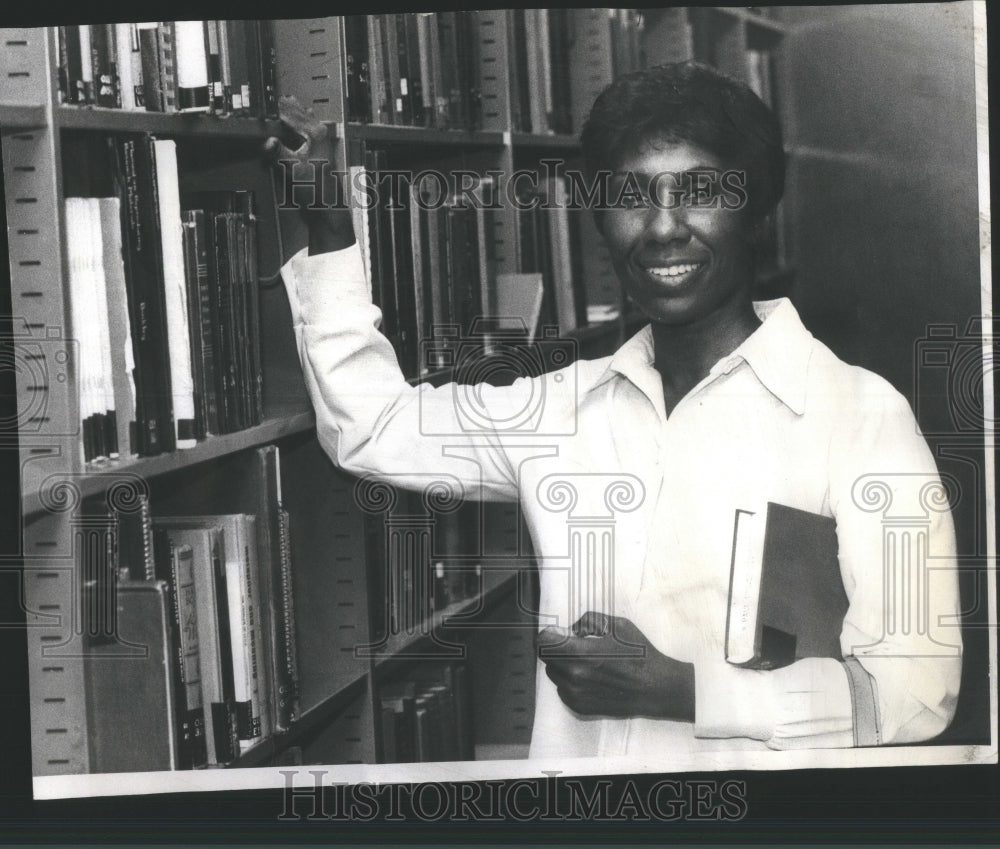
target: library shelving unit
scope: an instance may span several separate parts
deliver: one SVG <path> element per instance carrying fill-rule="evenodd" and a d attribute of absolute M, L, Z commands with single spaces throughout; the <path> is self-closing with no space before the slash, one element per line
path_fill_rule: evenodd
<path fill-rule="evenodd" d="M 245 431 L 207 438 L 191 449 L 97 467 L 85 464 L 80 443 L 80 400 L 74 387 L 77 368 L 68 300 L 68 271 L 63 200 L 94 139 L 120 132 L 147 132 L 176 140 L 181 188 L 252 188 L 263 201 L 271 197 L 272 183 L 261 142 L 277 129 L 274 121 L 131 111 L 60 105 L 56 82 L 57 35 L 53 28 L 3 30 L 0 48 L 0 122 L 10 253 L 17 380 L 23 524 L 23 594 L 27 616 L 33 774 L 39 777 L 93 772 L 93 717 L 89 714 L 80 589 L 74 565 L 88 517 L 104 515 L 116 501 L 147 492 L 153 514 L 239 512 L 233 489 L 260 446 L 279 445 L 284 505 L 291 515 L 294 600 L 302 714 L 289 730 L 268 738 L 238 757 L 236 767 L 294 763 L 371 763 L 382 758 L 378 689 L 383 682 L 405 674 L 412 656 L 444 643 L 464 646 L 472 685 L 474 743 L 492 756 L 525 756 L 534 708 L 533 608 L 536 589 L 527 537 L 514 504 L 481 507 L 477 560 L 483 572 L 479 594 L 437 612 L 409 633 L 393 635 L 374 657 L 357 648 L 378 642 L 380 605 L 370 560 L 371 540 L 392 517 L 366 514 L 358 504 L 356 481 L 333 466 L 319 446 L 294 344 L 289 309 L 281 283 L 260 287 L 265 421 Z M 483 126 L 474 132 L 347 122 L 344 18 L 274 21 L 278 93 L 294 94 L 332 128 L 340 168 L 346 168 L 348 143 L 358 139 L 387 151 L 393 167 L 496 169 L 536 168 L 549 156 L 578 162 L 580 145 L 574 135 L 512 132 L 509 72 L 512 37 L 504 11 L 475 13 Z M 738 9 L 642 10 L 639 63 L 649 65 L 693 56 L 746 80 L 748 50 L 779 51 L 781 22 Z M 614 75 L 608 9 L 588 9 L 569 12 L 573 128 L 577 132 L 592 100 Z M 300 219 L 259 203 L 260 274 L 273 273 L 305 236 Z M 620 298 L 610 263 L 594 231 L 581 241 L 588 299 L 609 305 Z M 604 356 L 642 324 L 620 304 L 617 320 L 573 330 L 582 356 Z M 517 226 L 509 213 L 500 212 L 491 235 L 497 272 L 518 272 Z M 440 383 L 446 372 L 424 378 Z"/>

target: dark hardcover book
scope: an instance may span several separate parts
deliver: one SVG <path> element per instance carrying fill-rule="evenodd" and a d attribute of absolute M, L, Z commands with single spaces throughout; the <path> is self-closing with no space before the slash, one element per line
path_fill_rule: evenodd
<path fill-rule="evenodd" d="M 243 21 L 249 84 L 249 91 L 250 103 L 248 107 L 249 113 L 255 117 L 263 117 L 263 59 L 261 51 L 260 21 L 256 20 Z"/>
<path fill-rule="evenodd" d="M 432 90 L 432 117 L 430 122 L 432 126 L 441 129 L 448 128 L 449 103 L 445 83 L 441 43 L 439 13 L 426 13 L 426 37 L 429 55 L 428 60 L 430 72 L 430 83 Z"/>
<path fill-rule="evenodd" d="M 237 213 L 219 213 L 214 216 L 214 238 L 215 300 L 220 322 L 216 338 L 219 351 L 220 394 L 223 432 L 230 433 L 244 428 L 240 400 L 239 350 L 237 293 L 238 281 L 235 277 L 237 264 L 234 258 L 238 250 L 237 228 L 239 217 Z"/>
<path fill-rule="evenodd" d="M 462 66 L 463 58 L 459 52 L 458 37 L 458 13 L 451 11 L 437 13 L 441 55 L 442 93 L 446 101 L 446 123 L 438 126 L 445 128 L 462 128 L 465 124 L 465 115 L 463 111 L 463 90 L 460 70 Z"/>
<path fill-rule="evenodd" d="M 126 581 L 119 582 L 115 600 L 118 643 L 91 644 L 83 661 L 86 691 L 90 771 L 96 773 L 134 772 L 178 769 L 178 751 L 175 685 L 171 675 L 172 654 L 170 639 L 171 613 L 169 605 L 170 594 L 166 581 Z M 121 643 L 145 647 L 145 652 L 138 656 L 122 657 L 119 653 Z"/>
<path fill-rule="evenodd" d="M 400 364 L 406 377 L 415 377 L 418 372 L 418 334 L 412 241 L 410 226 L 410 186 L 409 177 L 405 175 L 397 182 L 393 181 L 392 205 L 400 208 L 390 211 L 391 238 L 392 242 L 394 291 L 397 308 L 397 318 L 400 343 Z M 401 191 L 395 196 L 396 187 Z"/>
<path fill-rule="evenodd" d="M 459 77 L 461 104 L 461 127 L 470 131 L 482 127 L 482 99 L 479 74 L 480 51 L 477 13 L 469 11 L 456 12 L 456 31 L 458 51 L 460 62 Z"/>
<path fill-rule="evenodd" d="M 346 70 L 348 121 L 367 123 L 372 121 L 372 117 L 369 86 L 368 35 L 365 15 L 347 15 L 345 20 Z"/>
<path fill-rule="evenodd" d="M 57 84 L 59 104 L 73 103 L 72 91 L 70 79 L 69 60 L 67 42 L 67 26 L 59 26 L 56 31 L 57 45 Z"/>
<path fill-rule="evenodd" d="M 779 668 L 805 657 L 842 657 L 839 638 L 848 604 L 840 572 L 835 519 L 774 503 L 768 503 L 765 511 L 736 510 L 726 634 L 726 660 L 744 667 L 767 669 Z"/>
<path fill-rule="evenodd" d="M 475 209 L 463 203 L 457 203 L 449 206 L 447 218 L 449 249 L 449 277 L 453 318 L 461 326 L 463 338 L 469 336 L 473 331 L 473 324 L 482 312 L 479 259 L 478 228 Z"/>
<path fill-rule="evenodd" d="M 273 20 L 258 20 L 257 25 L 258 53 L 259 57 L 261 82 L 261 93 L 260 112 L 264 118 L 273 119 L 278 119 L 277 92 L 277 59 Z"/>
<path fill-rule="evenodd" d="M 200 665 L 194 587 L 194 573 L 191 546 L 176 546 L 165 531 L 154 529 L 154 543 L 157 580 L 164 580 L 169 585 L 170 613 L 170 636 L 178 734 L 178 769 L 202 768 L 207 761 L 200 677 Z"/>
<path fill-rule="evenodd" d="M 551 127 L 556 133 L 571 134 L 573 130 L 570 108 L 571 102 L 571 72 L 569 52 L 570 23 L 569 18 L 570 13 L 568 9 L 554 8 L 549 10 L 550 24 L 550 54 L 553 109 Z"/>
<path fill-rule="evenodd" d="M 196 437 L 201 439 L 208 435 L 220 433 L 218 399 L 218 381 L 214 334 L 215 317 L 212 307 L 211 282 L 209 272 L 209 233 L 205 212 L 201 210 L 184 210 L 182 214 L 190 333 L 196 404 Z"/>
<path fill-rule="evenodd" d="M 583 223 L 581 216 L 588 213 L 582 210 L 567 209 L 569 232 L 571 269 L 576 325 L 579 329 L 588 326 L 587 307 L 587 297 L 582 247 L 583 231 Z"/>
<path fill-rule="evenodd" d="M 142 103 L 147 111 L 164 112 L 164 103 L 160 88 L 161 81 L 159 41 L 156 24 L 144 24 L 138 26 L 140 56 L 142 83 Z"/>
<path fill-rule="evenodd" d="M 156 179 L 151 136 L 113 137 L 109 142 L 113 155 L 113 174 L 116 193 L 121 203 L 123 250 L 135 366 L 137 420 L 140 424 L 139 454 L 148 455 L 174 450 L 175 442 L 167 335 L 163 269 Z"/>
<path fill-rule="evenodd" d="M 403 102 L 401 94 L 401 83 L 397 37 L 396 14 L 389 13 L 380 16 L 380 20 L 382 38 L 383 66 L 387 89 L 387 95 L 389 106 L 389 123 L 397 125 L 403 124 Z"/>
<path fill-rule="evenodd" d="M 367 16 L 368 56 L 371 119 L 374 123 L 385 124 L 391 123 L 391 108 L 388 92 L 389 85 L 384 55 L 384 41 L 382 21 L 380 15 Z"/>
<path fill-rule="evenodd" d="M 411 61 L 411 54 L 407 39 L 407 19 L 412 17 L 412 14 L 396 14 L 391 16 L 395 27 L 395 45 L 399 78 L 399 99 L 397 113 L 398 123 L 411 126 L 415 124 L 413 104 L 413 75 L 411 64 L 417 65 L 419 57 L 414 53 Z"/>
<path fill-rule="evenodd" d="M 387 198 L 382 195 L 382 190 L 386 188 L 386 181 L 379 179 L 386 166 L 384 151 L 365 150 L 365 169 L 379 187 L 378 201 L 370 211 L 370 228 L 373 301 L 382 311 L 382 332 L 391 342 L 398 358 L 401 354 L 393 274 L 393 259 L 390 213 L 387 207 Z"/>
<path fill-rule="evenodd" d="M 81 30 L 80 26 L 67 26 L 62 29 L 65 42 L 66 69 L 68 97 L 68 103 L 82 105 L 89 103 L 84 82 L 83 60 L 91 61 L 89 54 L 84 58 L 82 51 Z"/>
<path fill-rule="evenodd" d="M 238 20 L 226 20 L 226 25 L 230 83 L 227 101 L 228 110 L 232 112 L 249 113 L 254 107 L 251 97 L 250 82 L 250 70 L 245 22 Z"/>
<path fill-rule="evenodd" d="M 219 21 L 215 20 L 203 21 L 208 82 L 209 88 L 211 111 L 221 113 L 225 111 L 225 101 L 222 78 L 222 57 L 220 43 Z"/>
<path fill-rule="evenodd" d="M 429 115 L 424 94 L 424 81 L 428 68 L 425 58 L 420 49 L 419 18 L 416 14 L 409 13 L 400 15 L 405 31 L 405 45 L 407 57 L 408 86 L 411 114 L 411 123 L 417 126 L 428 126 L 428 119 Z"/>
<path fill-rule="evenodd" d="M 101 107 L 115 108 L 121 105 L 118 95 L 114 35 L 113 25 L 98 24 L 90 26 L 91 58 L 93 70 L 94 102 Z"/>
<path fill-rule="evenodd" d="M 138 498 L 138 507 L 129 511 L 116 511 L 114 515 L 116 528 L 116 558 L 120 580 L 151 581 L 155 579 L 155 562 L 154 558 L 152 520 L 147 496 L 141 494 Z"/>

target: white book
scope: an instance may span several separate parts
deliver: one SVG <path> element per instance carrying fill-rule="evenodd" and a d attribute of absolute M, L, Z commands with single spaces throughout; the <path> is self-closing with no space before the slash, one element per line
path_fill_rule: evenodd
<path fill-rule="evenodd" d="M 210 108 L 210 98 L 206 44 L 205 23 L 201 21 L 174 21 L 174 42 L 176 54 L 175 64 L 178 89 L 178 112 L 207 112 Z"/>
<path fill-rule="evenodd" d="M 119 457 L 133 457 L 137 453 L 131 448 L 130 423 L 136 422 L 136 389 L 134 379 L 135 364 L 128 305 L 126 280 L 122 255 L 122 242 L 119 198 L 98 198 L 100 217 L 107 304 L 107 323 L 109 331 L 111 370 L 118 436 Z"/>
<path fill-rule="evenodd" d="M 115 415 L 116 410 L 108 313 L 104 307 L 108 301 L 104 265 L 104 255 L 100 204 L 97 198 L 87 198 L 87 220 L 90 237 L 88 256 L 89 271 L 93 296 L 94 329 L 100 358 L 99 389 L 101 400 L 101 412 L 107 415 Z M 119 456 L 118 446 L 110 446 L 109 457 L 116 460 Z"/>
<path fill-rule="evenodd" d="M 145 108 L 138 104 L 136 97 L 136 88 L 142 85 L 141 61 L 136 24 L 132 23 L 121 23 L 115 25 L 116 49 L 116 58 L 119 81 L 122 108 L 128 110 L 135 110 Z"/>
<path fill-rule="evenodd" d="M 195 413 L 194 386 L 191 357 L 186 284 L 183 249 L 183 230 L 180 205 L 175 141 L 158 139 L 153 142 L 157 185 L 165 291 L 165 299 L 171 384 L 176 436 L 178 449 L 192 448 L 196 443 L 194 435 Z"/>

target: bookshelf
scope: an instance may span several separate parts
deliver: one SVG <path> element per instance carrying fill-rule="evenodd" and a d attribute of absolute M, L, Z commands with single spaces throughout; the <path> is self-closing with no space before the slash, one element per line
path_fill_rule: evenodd
<path fill-rule="evenodd" d="M 281 487 L 291 523 L 301 713 L 290 729 L 270 734 L 231 763 L 239 767 L 291 763 L 366 763 L 384 757 L 380 688 L 413 672 L 412 655 L 441 640 L 465 647 L 472 683 L 474 744 L 487 752 L 526 746 L 530 738 L 535 667 L 531 617 L 536 591 L 515 505 L 484 507 L 484 534 L 475 557 L 482 571 L 478 592 L 432 613 L 408 633 L 394 634 L 375 658 L 356 649 L 377 640 L 380 603 L 371 546 L 390 519 L 366 515 L 357 502 L 356 480 L 334 468 L 319 447 L 296 353 L 287 301 L 280 283 L 260 288 L 264 421 L 244 430 L 208 437 L 192 448 L 96 466 L 85 463 L 79 439 L 81 399 L 73 388 L 79 367 L 70 335 L 69 273 L 63 200 L 89 168 L 95 144 L 117 133 L 147 133 L 176 141 L 181 190 L 250 188 L 258 199 L 259 272 L 270 274 L 304 241 L 301 221 L 273 209 L 269 168 L 260 155 L 261 144 L 278 126 L 275 119 L 149 112 L 61 104 L 58 94 L 58 33 L 51 29 L 4 30 L 0 60 L 0 117 L 17 350 L 28 355 L 18 379 L 24 548 L 23 588 L 27 608 L 33 766 L 35 776 L 94 772 L 95 754 L 79 628 L 74 536 L 81 517 L 101 516 L 124 487 L 147 492 L 153 515 L 231 513 L 245 510 L 240 491 L 259 448 L 277 445 L 281 456 Z M 747 80 L 747 50 L 777 51 L 784 30 L 780 22 L 738 9 L 688 10 L 567 11 L 565 22 L 574 35 L 564 48 L 572 95 L 567 111 L 573 132 L 527 132 L 514 122 L 515 93 L 510 71 L 517 46 L 510 12 L 470 12 L 482 117 L 474 130 L 349 121 L 345 18 L 273 21 L 277 89 L 310 104 L 336 140 L 337 168 L 346 168 L 353 143 L 384 151 L 391 167 L 540 172 L 549 156 L 580 165 L 578 132 L 590 104 L 616 72 L 669 60 L 699 57 Z M 588 302 L 616 307 L 612 320 L 581 324 L 566 333 L 585 357 L 609 354 L 644 322 L 624 308 L 607 256 L 589 218 L 581 222 L 580 260 Z M 488 229 L 496 275 L 521 272 L 519 224 L 512 210 L 502 209 Z M 450 369 L 435 369 L 410 379 L 439 385 L 450 378 Z"/>

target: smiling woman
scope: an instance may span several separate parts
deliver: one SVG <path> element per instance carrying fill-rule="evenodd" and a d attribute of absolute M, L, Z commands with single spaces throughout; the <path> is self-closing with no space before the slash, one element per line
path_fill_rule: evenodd
<path fill-rule="evenodd" d="M 625 755 L 674 757 L 683 753 L 833 747 L 924 740 L 941 732 L 955 712 L 962 649 L 954 634 L 938 632 L 931 641 L 948 649 L 928 656 L 926 634 L 885 630 L 882 623 L 895 599 L 883 597 L 883 570 L 903 567 L 883 560 L 883 517 L 855 498 L 854 485 L 875 471 L 892 478 L 898 497 L 939 477 L 905 399 L 878 376 L 840 361 L 804 328 L 790 300 L 752 301 L 756 238 L 783 193 L 784 173 L 781 133 L 773 113 L 746 87 L 702 65 L 683 63 L 628 74 L 598 97 L 582 136 L 588 173 L 610 172 L 616 202 L 594 212 L 620 284 L 651 322 L 615 354 L 501 387 L 478 386 L 476 432 L 455 387 L 412 387 L 404 380 L 366 291 L 363 260 L 356 248 L 327 252 L 313 244 L 283 268 L 302 363 L 316 410 L 319 440 L 336 463 L 355 473 L 401 482 L 414 472 L 451 473 L 471 499 L 519 500 L 539 558 L 541 635 L 531 756 Z M 733 524 L 737 512 L 757 512 L 771 501 L 836 520 L 840 574 L 849 602 L 835 657 L 800 657 L 779 669 L 743 669 L 725 662 Z M 946 509 L 930 518 L 925 539 L 936 555 L 934 591 L 923 595 L 927 623 L 943 623 L 959 611 L 951 515 Z M 663 185 L 690 187 L 670 202 L 661 202 Z M 711 187 L 745 187 L 744 204 Z M 519 415 L 530 399 L 542 399 L 530 421 Z"/>

